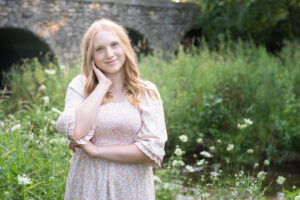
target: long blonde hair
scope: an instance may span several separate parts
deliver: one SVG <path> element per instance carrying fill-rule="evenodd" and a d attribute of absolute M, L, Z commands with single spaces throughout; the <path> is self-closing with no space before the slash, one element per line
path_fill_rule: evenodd
<path fill-rule="evenodd" d="M 81 45 L 82 55 L 82 60 L 81 73 L 86 77 L 86 81 L 84 89 L 85 92 L 88 96 L 94 90 L 98 83 L 97 78 L 91 66 L 92 59 L 93 53 L 93 40 L 98 31 L 105 29 L 111 31 L 116 34 L 120 41 L 120 45 L 125 54 L 126 58 L 123 67 L 125 67 L 124 73 L 125 73 L 124 87 L 126 96 L 129 102 L 137 107 L 140 105 L 143 92 L 147 92 L 150 97 L 152 97 L 152 93 L 158 100 L 158 95 L 153 89 L 147 88 L 147 86 L 139 77 L 139 70 L 138 72 L 136 57 L 130 42 L 126 29 L 120 25 L 110 20 L 106 19 L 100 19 L 91 24 L 91 25 L 87 30 L 85 34 Z M 108 91 L 103 100 L 102 104 L 108 103 L 111 99 L 111 95 Z"/>

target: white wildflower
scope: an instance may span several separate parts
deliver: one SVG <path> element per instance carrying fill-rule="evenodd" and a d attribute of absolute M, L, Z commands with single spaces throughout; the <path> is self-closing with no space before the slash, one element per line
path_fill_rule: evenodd
<path fill-rule="evenodd" d="M 47 96 L 46 96 L 42 97 L 42 98 L 45 104 L 49 104 L 49 97 Z"/>
<path fill-rule="evenodd" d="M 60 68 L 60 69 L 64 70 L 66 68 L 65 65 L 61 65 Z"/>
<path fill-rule="evenodd" d="M 27 185 L 32 183 L 31 179 L 24 174 L 23 175 L 23 176 L 18 175 L 17 177 L 18 181 L 18 184 L 21 185 Z"/>
<path fill-rule="evenodd" d="M 205 159 L 200 159 L 202 160 L 197 161 L 196 165 L 200 166 L 204 164 L 205 163 Z"/>
<path fill-rule="evenodd" d="M 4 196 L 9 196 L 9 192 L 7 190 L 5 193 L 4 191 Z"/>
<path fill-rule="evenodd" d="M 278 176 L 277 181 L 276 179 L 277 184 L 282 185 L 285 181 L 287 179 L 282 176 Z"/>
<path fill-rule="evenodd" d="M 267 173 L 263 171 L 262 171 L 257 174 L 257 178 L 261 178 L 264 179 Z"/>
<path fill-rule="evenodd" d="M 176 147 L 175 152 L 174 151 L 175 155 L 180 156 L 184 153 L 183 152 L 179 147 Z"/>
<path fill-rule="evenodd" d="M 52 175 L 49 179 L 50 182 L 53 182 L 55 179 Z"/>
<path fill-rule="evenodd" d="M 193 172 L 195 171 L 193 167 L 189 165 L 185 165 L 187 166 L 185 168 L 188 170 L 186 171 Z"/>
<path fill-rule="evenodd" d="M 39 88 L 39 89 L 37 90 L 42 91 L 46 89 L 46 87 L 43 83 Z"/>
<path fill-rule="evenodd" d="M 210 172 L 210 174 L 212 177 L 216 177 L 220 174 L 217 173 L 219 172 L 214 171 Z"/>
<path fill-rule="evenodd" d="M 259 163 L 255 163 L 253 167 L 256 168 L 260 167 L 259 166 Z"/>
<path fill-rule="evenodd" d="M 299 195 L 295 196 L 294 200 L 300 200 L 300 194 L 297 194 Z"/>
<path fill-rule="evenodd" d="M 209 197 L 209 193 L 205 192 L 204 193 L 203 192 L 201 196 L 203 197 L 201 198 L 208 198 Z"/>
<path fill-rule="evenodd" d="M 244 121 L 247 125 L 252 125 L 253 123 L 254 122 L 249 119 L 245 118 Z"/>
<path fill-rule="evenodd" d="M 222 143 L 221 139 L 217 139 L 217 143 L 220 143 L 218 144 Z"/>
<path fill-rule="evenodd" d="M 227 151 L 232 151 L 234 149 L 234 145 L 233 144 L 229 144 L 227 147 Z"/>
<path fill-rule="evenodd" d="M 215 151 L 215 146 L 211 146 L 210 148 L 209 146 L 210 151 L 213 151 L 211 152 Z"/>
<path fill-rule="evenodd" d="M 21 128 L 21 125 L 19 124 L 15 124 L 17 125 L 14 125 L 11 129 L 12 132 Z"/>
<path fill-rule="evenodd" d="M 178 160 L 173 160 L 172 162 L 172 166 L 175 166 L 173 167 L 178 166 Z"/>
<path fill-rule="evenodd" d="M 239 122 L 237 126 L 239 129 L 243 129 L 247 127 L 249 125 L 245 124 L 239 124 Z"/>
<path fill-rule="evenodd" d="M 252 149 L 248 149 L 247 152 L 249 154 L 253 154 L 254 152 L 254 150 Z"/>
<path fill-rule="evenodd" d="M 56 72 L 56 70 L 52 69 L 45 69 L 45 73 L 49 74 L 50 75 L 54 75 Z"/>
<path fill-rule="evenodd" d="M 163 186 L 163 188 L 167 190 L 168 189 L 170 188 L 170 184 L 168 183 L 164 183 Z"/>
<path fill-rule="evenodd" d="M 58 114 L 61 114 L 62 112 L 56 108 L 52 107 L 54 108 L 51 108 L 51 112 L 52 111 Z"/>
<path fill-rule="evenodd" d="M 270 164 L 269 160 L 265 160 L 264 163 L 265 166 L 268 166 Z"/>
<path fill-rule="evenodd" d="M 180 166 L 184 166 L 185 164 L 182 160 L 178 160 L 177 164 Z"/>
<path fill-rule="evenodd" d="M 187 142 L 188 140 L 188 139 L 187 135 L 183 135 L 179 136 L 179 139 L 183 142 Z"/>
<path fill-rule="evenodd" d="M 154 175 L 153 178 L 154 182 L 162 183 L 160 182 L 162 182 L 160 178 L 158 176 Z"/>
<path fill-rule="evenodd" d="M 205 156 L 203 157 L 211 158 L 212 156 L 209 152 L 205 151 L 201 151 L 203 152 L 200 152 L 200 155 Z"/>
<path fill-rule="evenodd" d="M 203 143 L 203 139 L 202 138 L 198 138 L 197 141 L 198 144 L 202 144 Z"/>

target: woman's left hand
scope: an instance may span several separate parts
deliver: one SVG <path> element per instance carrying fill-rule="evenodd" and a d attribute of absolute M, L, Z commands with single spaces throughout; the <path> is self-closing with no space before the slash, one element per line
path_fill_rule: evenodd
<path fill-rule="evenodd" d="M 80 148 L 91 157 L 94 157 L 92 158 L 96 157 L 96 147 L 98 147 L 91 142 L 89 140 L 87 144 L 80 144 L 79 147 Z"/>

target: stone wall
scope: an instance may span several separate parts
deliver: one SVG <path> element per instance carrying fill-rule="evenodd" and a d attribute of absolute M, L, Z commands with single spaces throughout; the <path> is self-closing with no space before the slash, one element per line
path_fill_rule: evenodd
<path fill-rule="evenodd" d="M 151 1 L 143 0 L 126 0 L 122 1 L 112 0 L 53 0 L 0 0 L 0 28 L 7 27 L 12 27 L 25 29 L 30 31 L 46 43 L 57 57 L 63 62 L 69 62 L 80 55 L 80 45 L 83 34 L 88 26 L 95 20 L 105 17 L 116 21 L 128 28 L 135 30 L 141 34 L 148 40 L 148 44 L 155 49 L 167 51 L 174 51 L 185 33 L 191 29 L 195 24 L 198 13 L 198 8 L 193 4 L 181 4 L 175 3 L 165 0 L 155 0 Z"/>

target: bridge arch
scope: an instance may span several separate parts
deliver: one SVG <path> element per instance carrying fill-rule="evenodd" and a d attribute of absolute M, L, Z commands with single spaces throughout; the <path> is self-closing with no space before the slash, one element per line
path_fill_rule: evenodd
<path fill-rule="evenodd" d="M 22 63 L 25 59 L 29 59 L 35 57 L 39 58 L 41 60 L 48 56 L 49 59 L 54 59 L 54 55 L 51 50 L 48 44 L 44 42 L 41 38 L 37 36 L 32 32 L 28 30 L 22 28 L 8 27 L 0 27 L 0 52 L 1 72 L 7 71 L 12 64 Z M 0 84 L 3 85 L 2 75 L 0 75 Z"/>
<path fill-rule="evenodd" d="M 136 30 L 132 28 L 126 28 L 126 29 L 131 40 L 131 44 L 132 44 L 134 50 L 138 57 L 142 54 L 144 55 L 148 55 L 148 54 L 152 53 L 152 50 L 149 44 L 148 40 L 143 34 Z"/>
<path fill-rule="evenodd" d="M 186 32 L 181 40 L 181 44 L 184 48 L 184 49 L 188 50 L 189 49 L 193 46 L 200 47 L 200 39 L 202 35 L 202 28 L 200 27 L 194 27 L 192 28 Z"/>

